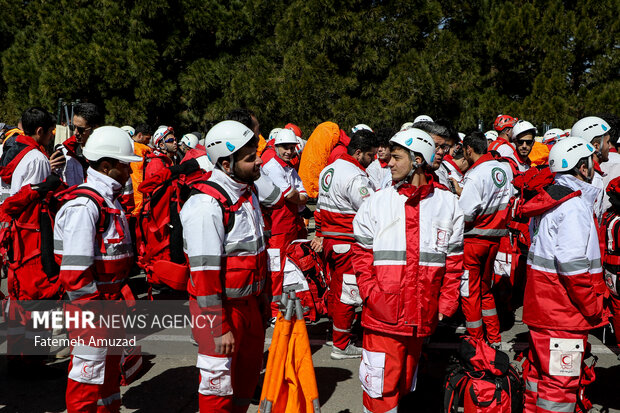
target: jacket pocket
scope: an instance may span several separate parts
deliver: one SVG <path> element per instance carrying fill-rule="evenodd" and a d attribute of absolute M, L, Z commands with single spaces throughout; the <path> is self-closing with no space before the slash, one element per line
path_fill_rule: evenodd
<path fill-rule="evenodd" d="M 372 398 L 378 398 L 382 397 L 384 376 L 385 360 L 385 353 L 368 351 L 364 349 L 362 351 L 362 360 L 360 364 L 359 375 L 360 381 L 365 392 Z"/>
<path fill-rule="evenodd" d="M 107 347 L 74 346 L 72 353 L 72 366 L 69 372 L 68 378 L 81 383 L 100 385 L 104 383 Z"/>
<path fill-rule="evenodd" d="M 583 339 L 574 339 L 550 338 L 550 349 L 549 372 L 551 376 L 565 376 L 578 377 L 580 374 L 581 365 L 585 344 Z"/>
<path fill-rule="evenodd" d="M 198 354 L 197 366 L 200 370 L 201 378 L 199 386 L 199 393 L 205 395 L 228 396 L 233 394 L 231 375 L 231 368 L 232 358 L 226 357 L 217 357 Z"/>
<path fill-rule="evenodd" d="M 340 301 L 345 304 L 350 305 L 358 306 L 362 304 L 362 301 L 359 293 L 359 289 L 357 284 L 355 274 L 349 274 L 343 273 L 342 291 Z"/>
<path fill-rule="evenodd" d="M 432 246 L 434 250 L 443 253 L 447 253 L 450 239 L 452 232 L 450 229 L 451 227 L 450 223 L 440 222 L 433 222 L 432 227 Z"/>
<path fill-rule="evenodd" d="M 389 293 L 379 290 L 380 291 L 374 290 L 369 297 L 366 304 L 367 309 L 369 310 L 373 318 L 388 324 L 396 325 L 398 322 L 400 293 Z"/>

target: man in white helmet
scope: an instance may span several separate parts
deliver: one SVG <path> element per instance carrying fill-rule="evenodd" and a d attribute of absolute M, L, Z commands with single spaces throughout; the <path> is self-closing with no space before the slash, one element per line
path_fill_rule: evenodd
<path fill-rule="evenodd" d="M 602 115 L 601 119 L 609 126 L 608 132 L 610 137 L 609 146 L 608 161 L 600 164 L 600 168 L 603 173 L 603 188 L 607 188 L 609 182 L 619 176 L 620 176 L 620 155 L 618 152 L 618 147 L 620 147 L 620 142 L 618 142 L 620 136 L 619 129 L 620 123 L 617 116 L 609 114 Z M 603 211 L 607 211 L 611 206 L 608 195 L 605 191 L 603 199 L 602 206 Z"/>
<path fill-rule="evenodd" d="M 603 205 L 603 201 L 605 189 L 604 184 L 604 173 L 601 169 L 601 164 L 608 161 L 610 146 L 610 126 L 601 118 L 594 116 L 589 116 L 579 120 L 572 126 L 570 135 L 574 137 L 580 137 L 587 141 L 594 147 L 593 166 L 595 172 L 591 181 L 592 185 L 600 189 L 600 192 L 594 203 L 594 211 L 600 224 L 604 212 Z"/>
<path fill-rule="evenodd" d="M 459 280 L 462 273 L 463 249 L 463 213 L 454 195 L 434 182 L 431 170 L 435 155 L 435 145 L 431 136 L 422 130 L 414 128 L 397 133 L 392 139 L 390 167 L 395 185 L 372 194 L 361 206 L 353 221 L 353 229 L 357 243 L 353 244 L 353 264 L 363 304 L 362 321 L 364 328 L 362 361 L 359 374 L 363 390 L 363 403 L 365 411 L 376 412 L 396 411 L 400 399 L 410 391 L 418 363 L 424 338 L 432 334 L 439 320 L 454 314 L 458 308 Z"/>
<path fill-rule="evenodd" d="M 182 136 L 178 148 L 183 156 L 187 154 L 191 149 L 195 149 L 198 144 L 199 138 L 195 133 L 189 133 Z"/>
<path fill-rule="evenodd" d="M 537 196 L 523 206 L 521 211 L 532 217 L 530 225 L 531 245 L 527 261 L 527 277 L 523 310 L 523 321 L 530 328 L 530 368 L 527 375 L 524 412 L 575 412 L 583 357 L 586 349 L 588 333 L 591 329 L 607 324 L 607 317 L 603 311 L 603 297 L 607 288 L 603 282 L 600 250 L 592 206 L 600 190 L 589 183 L 594 175 L 594 146 L 585 140 L 577 137 L 567 137 L 555 144 L 550 151 L 549 160 L 551 172 L 556 173 L 554 184 L 540 190 Z"/>
<path fill-rule="evenodd" d="M 261 157 L 263 161 L 262 171 L 280 190 L 284 199 L 284 206 L 267 210 L 270 221 L 271 234 L 268 243 L 268 252 L 270 261 L 272 304 L 272 317 L 276 317 L 282 294 L 283 270 L 286 249 L 291 242 L 300 238 L 306 238 L 307 234 L 305 223 L 300 214 L 308 200 L 307 195 L 300 177 L 291 162 L 296 156 L 297 137 L 292 130 L 284 128 L 279 130 L 274 139 L 273 149 L 267 148 L 263 153 Z"/>
<path fill-rule="evenodd" d="M 470 167 L 466 173 L 462 189 L 457 186 L 457 191 L 460 195 L 459 202 L 465 217 L 464 263 L 465 271 L 463 278 L 461 291 L 463 312 L 465 316 L 468 334 L 480 339 L 486 338 L 488 342 L 497 347 L 501 342 L 497 312 L 491 288 L 493 284 L 493 265 L 498 250 L 501 237 L 508 235 L 507 225 L 509 218 L 509 203 L 513 193 L 512 181 L 513 177 L 511 167 L 505 162 L 499 162 L 492 153 L 487 153 L 487 138 L 480 132 L 474 132 L 464 138 L 463 147 Z"/>
<path fill-rule="evenodd" d="M 527 171 L 531 166 L 531 161 L 529 156 L 535 143 L 536 127 L 528 121 L 522 120 L 518 120 L 515 124 L 512 132 L 513 136 L 512 140 L 516 150 L 512 153 L 506 156 L 505 156 L 513 167 L 513 173 L 515 174 Z"/>
<path fill-rule="evenodd" d="M 354 236 L 352 222 L 356 212 L 374 190 L 366 170 L 372 161 L 377 150 L 378 141 L 375 134 L 369 130 L 361 129 L 352 135 L 346 154 L 327 166 L 321 171 L 319 179 L 319 193 L 315 215 L 317 237 L 313 241 L 313 247 L 321 244 L 327 266 L 331 275 L 330 284 L 330 300 L 328 304 L 329 314 L 333 322 L 333 341 L 331 359 L 359 358 L 362 350 L 352 342 L 352 328 L 355 317 L 355 310 L 361 303 L 352 265 Z"/>
<path fill-rule="evenodd" d="M 377 132 L 378 145 L 376 159 L 365 169 L 370 179 L 375 190 L 378 190 L 385 186 L 391 185 L 391 172 L 389 167 L 390 155 L 390 145 L 389 141 L 395 132 L 389 128 L 381 128 Z"/>
<path fill-rule="evenodd" d="M 132 242 L 127 221 L 118 199 L 130 174 L 130 163 L 141 160 L 135 153 L 125 131 L 115 126 L 103 126 L 93 131 L 83 149 L 83 154 L 90 164 L 87 173 L 87 182 L 79 186 L 77 190 L 88 190 L 92 195 L 74 197 L 63 205 L 56 216 L 54 231 L 54 253 L 61 258 L 59 279 L 74 309 L 85 303 L 103 300 L 122 300 L 121 290 L 133 264 Z M 120 363 L 122 347 L 99 347 L 91 344 L 89 337 L 106 337 L 113 333 L 102 327 L 92 331 L 79 331 L 83 342 L 73 347 L 67 384 L 66 403 L 68 412 L 105 410 L 112 412 L 120 410 Z M 73 339 L 78 332 L 69 329 L 69 338 Z M 102 214 L 106 214 L 109 218 L 103 219 Z"/>
<path fill-rule="evenodd" d="M 190 266 L 190 280 L 187 287 L 190 297 L 190 310 L 195 317 L 202 315 L 214 321 L 203 328 L 194 325 L 193 334 L 199 346 L 197 366 L 201 377 L 198 389 L 200 411 L 243 412 L 247 410 L 259 378 L 264 344 L 264 326 L 269 316 L 269 305 L 265 289 L 267 280 L 267 256 L 261 211 L 258 199 L 254 192 L 254 182 L 260 177 L 262 160 L 257 156 L 258 137 L 247 127 L 236 121 L 223 121 L 212 127 L 207 134 L 205 144 L 208 156 L 215 167 L 208 182 L 194 185 L 195 192 L 184 205 L 180 213 L 185 247 Z"/>

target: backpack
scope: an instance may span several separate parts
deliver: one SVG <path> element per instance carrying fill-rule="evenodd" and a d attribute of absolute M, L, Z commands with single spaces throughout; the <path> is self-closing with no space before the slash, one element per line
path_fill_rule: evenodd
<path fill-rule="evenodd" d="M 103 234 L 108 227 L 113 217 L 120 214 L 119 210 L 108 207 L 104 199 L 95 189 L 84 186 L 64 187 L 55 192 L 51 191 L 42 196 L 29 185 L 24 187 L 16 194 L 6 199 L 1 208 L 4 216 L 10 218 L 9 224 L 0 230 L 0 238 L 1 250 L 8 252 L 4 258 L 9 265 L 10 272 L 36 259 L 41 259 L 41 271 L 38 275 L 33 273 L 29 280 L 20 280 L 29 283 L 23 285 L 14 277 L 10 277 L 9 288 L 17 298 L 23 293 L 29 298 L 34 299 L 58 298 L 60 293 L 59 278 L 60 266 L 56 261 L 54 253 L 53 228 L 56 214 L 62 205 L 70 200 L 80 197 L 87 197 L 95 203 L 99 211 L 99 219 L 97 223 L 97 236 L 102 252 L 106 252 L 103 240 Z M 115 220 L 119 234 L 123 234 L 121 226 Z M 116 241 L 121 242 L 122 237 Z"/>
<path fill-rule="evenodd" d="M 304 318 L 310 322 L 315 322 L 322 315 L 327 315 L 327 304 L 328 282 L 323 261 L 320 255 L 310 248 L 310 240 L 294 240 L 287 248 L 285 254 L 284 275 L 283 288 L 284 292 L 294 290 L 299 298 L 304 309 Z"/>
<path fill-rule="evenodd" d="M 462 340 L 459 351 L 460 363 L 449 372 L 444 385 L 443 413 L 458 413 L 460 404 L 464 405 L 464 413 L 520 413 L 523 408 L 524 384 L 522 379 L 516 369 L 511 364 L 507 354 L 499 350 L 495 350 L 483 341 L 465 335 Z"/>

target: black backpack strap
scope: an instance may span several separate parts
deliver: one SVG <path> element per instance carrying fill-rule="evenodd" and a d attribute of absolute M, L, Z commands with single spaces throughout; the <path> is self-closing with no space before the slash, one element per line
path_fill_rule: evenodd
<path fill-rule="evenodd" d="M 453 371 L 451 371 L 446 380 L 444 392 L 443 406 L 442 413 L 457 413 L 461 397 L 466 386 L 469 381 L 469 379 L 461 365 L 456 367 Z"/>

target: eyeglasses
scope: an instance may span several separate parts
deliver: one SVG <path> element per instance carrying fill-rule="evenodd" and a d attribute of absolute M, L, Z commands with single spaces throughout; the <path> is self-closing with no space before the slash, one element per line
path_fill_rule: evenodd
<path fill-rule="evenodd" d="M 176 141 L 175 137 L 171 137 L 166 139 L 163 141 L 166 143 L 172 143 Z"/>
<path fill-rule="evenodd" d="M 76 131 L 80 134 L 84 134 L 85 132 L 90 131 L 94 128 L 90 127 L 84 127 L 72 125 L 70 127 L 71 132 Z"/>
<path fill-rule="evenodd" d="M 444 152 L 450 151 L 451 145 L 446 143 L 441 145 L 436 145 L 435 151 L 441 150 Z"/>
<path fill-rule="evenodd" d="M 534 141 L 533 139 L 531 140 L 518 139 L 517 141 L 516 139 L 517 146 L 521 146 L 524 144 L 526 144 L 528 146 L 529 146 L 533 145 Z"/>

